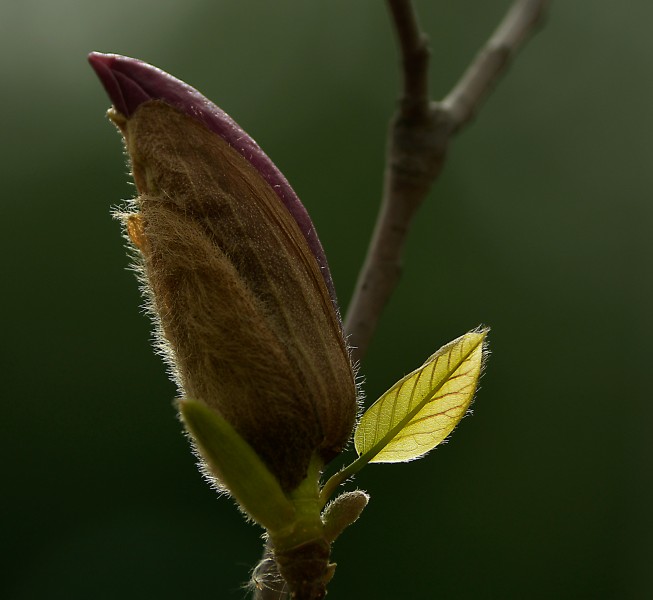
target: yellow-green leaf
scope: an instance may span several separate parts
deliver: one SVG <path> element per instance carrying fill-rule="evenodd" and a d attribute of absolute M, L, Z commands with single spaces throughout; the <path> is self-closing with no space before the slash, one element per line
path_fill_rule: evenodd
<path fill-rule="evenodd" d="M 401 379 L 366 411 L 357 427 L 354 439 L 357 452 L 365 462 L 402 462 L 419 458 L 443 441 L 452 431 L 465 414 L 473 398 L 481 372 L 484 352 L 484 342 L 488 329 L 470 332 L 444 346 L 428 359 L 423 366 Z"/>

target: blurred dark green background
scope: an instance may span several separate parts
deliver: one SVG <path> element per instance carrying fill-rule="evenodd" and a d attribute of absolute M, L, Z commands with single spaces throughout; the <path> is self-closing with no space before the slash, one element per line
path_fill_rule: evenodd
<path fill-rule="evenodd" d="M 199 477 L 171 404 L 175 391 L 149 345 L 150 331 L 110 208 L 131 195 L 119 136 L 103 115 L 109 102 L 85 59 L 91 49 L 141 57 L 198 87 L 244 125 L 283 170 L 311 212 L 326 248 L 343 306 L 347 304 L 372 227 L 382 179 L 385 131 L 398 91 L 395 45 L 382 1 L 167 0 L 92 2 L 77 0 L 1 0 L 0 53 L 2 136 L 2 390 L 1 597 L 9 599 L 243 598 L 241 586 L 260 551 L 259 529 L 245 524 L 229 499 L 218 499 Z M 403 280 L 386 313 L 363 369 L 370 401 L 444 343 L 481 323 L 490 324 L 492 356 L 471 418 L 465 419 L 450 443 L 415 464 L 369 466 L 355 482 L 373 496 L 362 520 L 337 542 L 333 558 L 339 563 L 329 598 L 410 598 L 653 598 L 653 406 L 649 389 L 652 288 L 653 88 L 653 3 L 580 0 L 555 3 L 547 27 L 522 53 L 474 123 L 453 145 L 447 167 L 411 233 Z M 433 94 L 445 94 L 510 3 L 505 0 L 420 1 L 417 5 L 433 41 Z"/>

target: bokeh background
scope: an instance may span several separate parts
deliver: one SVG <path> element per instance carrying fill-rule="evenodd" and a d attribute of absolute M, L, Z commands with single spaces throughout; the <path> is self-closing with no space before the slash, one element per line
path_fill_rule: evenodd
<path fill-rule="evenodd" d="M 1 0 L 0 7 L 2 277 L 0 366 L 3 378 L 0 442 L 3 487 L 0 497 L 2 566 L 0 597 L 10 599 L 244 598 L 243 584 L 260 551 L 259 528 L 245 524 L 229 499 L 217 498 L 199 476 L 172 407 L 175 390 L 149 345 L 150 330 L 110 207 L 132 195 L 119 137 L 103 114 L 110 103 L 85 60 L 91 49 L 147 59 L 200 89 L 241 122 L 283 170 L 311 212 L 326 249 L 343 306 L 347 305 L 373 224 L 381 188 L 386 127 L 398 93 L 395 44 L 382 1 L 217 0 Z M 372 465 L 355 482 L 373 496 L 363 518 L 336 543 L 333 557 L 339 564 L 329 598 L 411 598 L 609 598 L 653 598 L 653 407 L 650 390 L 652 278 L 653 100 L 653 3 L 582 0 L 554 3 L 547 26 L 525 49 L 472 124 L 453 144 L 446 170 L 420 213 L 407 247 L 404 277 L 386 312 L 362 371 L 371 401 L 445 342 L 482 323 L 490 325 L 492 355 L 472 417 L 465 419 L 450 442 L 425 459 L 405 465 Z M 434 97 L 443 96 L 504 13 L 508 0 L 417 1 L 433 50 L 431 72 Z"/>

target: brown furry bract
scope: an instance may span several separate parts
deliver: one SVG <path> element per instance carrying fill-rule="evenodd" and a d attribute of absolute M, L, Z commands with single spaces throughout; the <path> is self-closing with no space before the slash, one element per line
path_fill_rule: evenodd
<path fill-rule="evenodd" d="M 339 321 L 319 268 L 297 224 L 272 189 L 249 162 L 222 139 L 195 120 L 159 100 L 143 103 L 128 120 L 114 111 L 112 117 L 124 135 L 136 185 L 140 194 L 124 217 L 129 236 L 141 255 L 141 274 L 159 329 L 160 341 L 183 395 L 204 402 L 227 419 L 258 453 L 288 492 L 304 480 L 311 457 L 316 454 L 326 463 L 340 451 L 349 439 L 356 417 L 356 388 L 349 355 Z"/>

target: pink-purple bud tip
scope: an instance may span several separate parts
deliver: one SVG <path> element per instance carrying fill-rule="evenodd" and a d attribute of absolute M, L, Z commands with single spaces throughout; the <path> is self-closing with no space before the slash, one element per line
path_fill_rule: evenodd
<path fill-rule="evenodd" d="M 232 118 L 192 87 L 158 68 L 139 60 L 119 55 L 91 52 L 88 58 L 91 65 L 100 79 L 116 110 L 129 118 L 140 105 L 149 100 L 161 100 L 203 123 L 207 128 L 220 136 L 250 162 L 276 193 L 297 223 L 320 268 L 337 314 L 339 314 L 334 286 L 324 251 L 307 211 L 284 176 L 253 139 L 237 125 Z"/>

